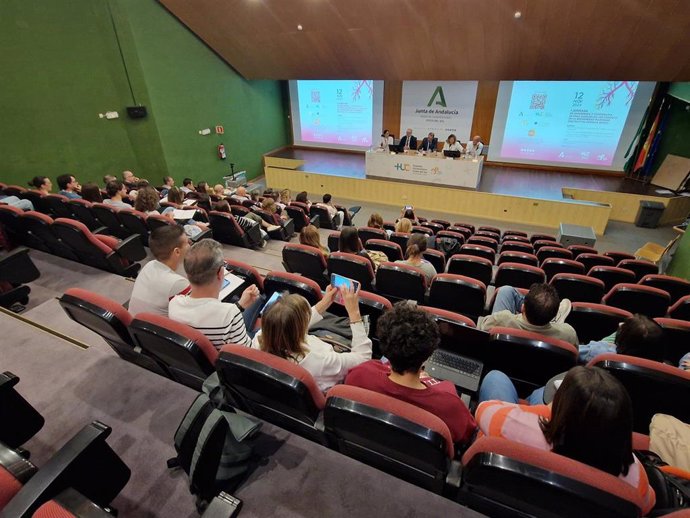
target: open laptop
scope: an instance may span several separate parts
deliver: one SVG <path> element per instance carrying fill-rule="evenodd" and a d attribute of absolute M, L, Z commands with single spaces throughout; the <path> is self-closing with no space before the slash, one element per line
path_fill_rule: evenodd
<path fill-rule="evenodd" d="M 471 342 L 480 348 L 480 343 L 488 339 L 488 333 L 441 318 L 435 317 L 441 332 L 441 342 L 438 348 L 426 362 L 424 369 L 428 374 L 438 379 L 451 381 L 465 392 L 477 393 L 483 369 L 483 361 L 458 353 L 463 344 Z"/>
<path fill-rule="evenodd" d="M 444 151 L 443 152 L 444 156 L 449 157 L 456 158 L 460 157 L 461 153 L 460 151 L 456 150 L 446 150 Z"/>

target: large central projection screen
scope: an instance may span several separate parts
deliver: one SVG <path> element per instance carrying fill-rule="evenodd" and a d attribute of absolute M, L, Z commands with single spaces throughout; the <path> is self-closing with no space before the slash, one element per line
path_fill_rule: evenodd
<path fill-rule="evenodd" d="M 629 147 L 634 138 L 655 87 L 654 82 L 620 81 L 517 81 L 500 83 L 490 142 L 489 160 L 498 162 L 597 169 L 611 171 L 622 171 Z"/>

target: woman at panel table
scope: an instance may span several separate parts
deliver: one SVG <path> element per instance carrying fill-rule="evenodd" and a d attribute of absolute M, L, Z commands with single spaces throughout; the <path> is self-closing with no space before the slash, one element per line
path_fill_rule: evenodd
<path fill-rule="evenodd" d="M 455 134 L 450 134 L 444 144 L 442 151 L 460 151 L 460 153 L 463 149 L 461 145 L 457 140 Z"/>
<path fill-rule="evenodd" d="M 390 134 L 389 130 L 385 129 L 382 134 L 380 139 L 379 148 L 383 149 L 388 152 L 390 146 L 394 144 L 394 139 Z"/>

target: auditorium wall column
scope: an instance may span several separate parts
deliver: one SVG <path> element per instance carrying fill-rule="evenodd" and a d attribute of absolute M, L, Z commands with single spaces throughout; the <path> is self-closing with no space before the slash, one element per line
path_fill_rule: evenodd
<path fill-rule="evenodd" d="M 402 81 L 384 81 L 383 111 L 383 129 L 388 129 L 396 138 L 400 138 L 401 105 L 402 103 Z"/>

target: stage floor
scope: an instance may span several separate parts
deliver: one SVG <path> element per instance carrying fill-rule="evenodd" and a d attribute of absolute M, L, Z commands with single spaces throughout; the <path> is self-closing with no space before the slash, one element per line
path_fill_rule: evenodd
<path fill-rule="evenodd" d="M 561 189 L 564 187 L 665 197 L 654 192 L 655 187 L 618 176 L 611 176 L 530 169 L 495 165 L 484 163 L 481 181 L 477 190 L 483 192 L 552 200 L 563 200 Z M 305 161 L 304 165 L 295 170 L 315 172 L 327 175 L 361 179 L 365 179 L 365 153 L 296 148 L 289 147 L 272 153 L 268 156 L 301 160 Z"/>

